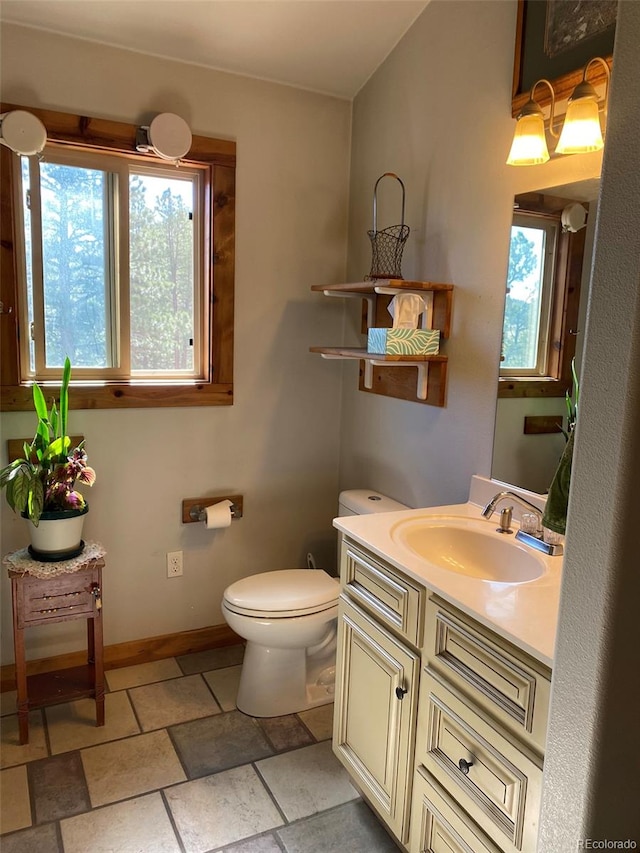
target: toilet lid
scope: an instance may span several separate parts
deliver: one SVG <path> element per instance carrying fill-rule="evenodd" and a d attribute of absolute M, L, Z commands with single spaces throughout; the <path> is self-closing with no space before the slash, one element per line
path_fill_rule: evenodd
<path fill-rule="evenodd" d="M 232 583 L 225 591 L 224 596 L 225 601 L 232 606 L 247 611 L 257 611 L 269 613 L 300 611 L 332 604 L 336 602 L 339 592 L 339 582 L 322 570 L 304 569 L 289 569 L 257 574 Z"/>

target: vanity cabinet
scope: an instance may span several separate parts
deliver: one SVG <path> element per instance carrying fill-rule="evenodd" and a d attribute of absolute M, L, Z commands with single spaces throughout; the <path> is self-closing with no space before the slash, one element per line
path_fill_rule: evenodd
<path fill-rule="evenodd" d="M 551 673 L 547 667 L 368 551 L 344 535 L 341 546 L 341 585 L 334 727 L 334 751 L 397 840 L 412 853 L 534 853 L 536 846 Z"/>
<path fill-rule="evenodd" d="M 425 591 L 345 540 L 342 548 L 336 683 L 333 746 L 336 754 L 365 796 L 397 839 L 403 844 L 408 840 L 410 799 L 417 714 L 420 655 L 416 646 L 424 612 Z"/>
<path fill-rule="evenodd" d="M 543 754 L 548 711 L 551 673 L 545 666 L 433 595 L 428 601 L 415 757 L 417 772 L 443 789 L 454 802 L 456 814 L 479 839 L 469 849 L 482 851 L 496 848 L 503 853 L 533 853 L 536 848 L 542 779 Z M 429 850 L 420 839 L 410 853 Z"/>

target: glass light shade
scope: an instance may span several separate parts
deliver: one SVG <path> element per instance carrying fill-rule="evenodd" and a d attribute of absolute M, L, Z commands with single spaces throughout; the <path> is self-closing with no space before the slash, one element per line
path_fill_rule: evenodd
<path fill-rule="evenodd" d="M 589 97 L 571 101 L 568 105 L 562 132 L 555 153 L 564 154 L 572 154 L 593 152 L 602 149 L 604 144 L 600 123 L 597 100 Z"/>
<path fill-rule="evenodd" d="M 550 159 L 545 136 L 544 120 L 542 115 L 534 114 L 522 116 L 517 122 L 512 145 L 507 161 L 507 165 L 535 165 L 545 163 Z"/>

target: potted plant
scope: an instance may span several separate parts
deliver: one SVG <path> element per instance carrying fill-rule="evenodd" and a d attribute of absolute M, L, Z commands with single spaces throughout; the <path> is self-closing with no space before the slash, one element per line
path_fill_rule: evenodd
<path fill-rule="evenodd" d="M 87 456 L 82 443 L 71 449 L 71 438 L 67 435 L 68 391 L 71 372 L 70 360 L 66 357 L 58 407 L 54 400 L 49 411 L 42 391 L 36 382 L 33 386 L 33 402 L 38 421 L 36 432 L 31 444 L 23 444 L 23 457 L 14 460 L 0 471 L 0 488 L 4 489 L 8 504 L 16 512 L 20 512 L 27 521 L 31 539 L 30 552 L 35 558 L 54 561 L 68 559 L 80 553 L 82 546 L 82 527 L 88 506 L 82 494 L 75 489 L 76 481 L 91 486 L 96 478 L 95 471 L 87 465 Z"/>

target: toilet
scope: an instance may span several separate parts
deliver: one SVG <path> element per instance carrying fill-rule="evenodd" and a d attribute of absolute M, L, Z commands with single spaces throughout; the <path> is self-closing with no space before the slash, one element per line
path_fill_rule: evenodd
<path fill-rule="evenodd" d="M 282 716 L 332 702 L 334 693 L 336 642 L 339 582 L 320 569 L 286 569 L 253 575 L 232 583 L 224 592 L 222 610 L 226 622 L 238 635 L 247 640 L 236 704 L 239 710 L 254 717 Z M 339 515 L 343 516 L 404 510 L 408 507 L 371 490 L 347 490 L 339 494 Z"/>

